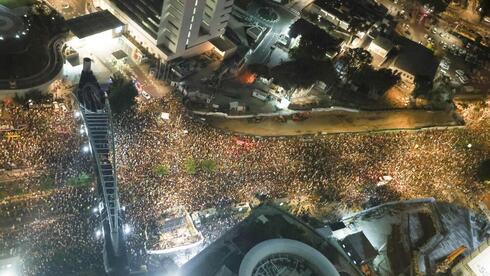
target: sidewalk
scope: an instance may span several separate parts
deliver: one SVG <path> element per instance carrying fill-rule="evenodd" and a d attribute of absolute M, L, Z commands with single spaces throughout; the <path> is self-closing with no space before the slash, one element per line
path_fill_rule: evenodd
<path fill-rule="evenodd" d="M 390 111 L 370 111 L 350 112 L 338 111 L 312 113 L 310 118 L 303 121 L 295 121 L 289 120 L 283 123 L 273 118 L 263 118 L 260 122 L 256 123 L 246 119 L 230 119 L 213 116 L 206 116 L 208 123 L 215 127 L 247 135 L 266 136 L 287 136 L 320 134 L 343 133 L 415 129 L 435 127 L 460 126 L 455 118 L 452 117 L 449 113 L 442 111 L 410 110 Z"/>

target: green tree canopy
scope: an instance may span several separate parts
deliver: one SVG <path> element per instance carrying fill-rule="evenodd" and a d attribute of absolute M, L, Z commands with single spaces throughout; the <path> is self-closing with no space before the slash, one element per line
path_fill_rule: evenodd
<path fill-rule="evenodd" d="M 259 63 L 255 63 L 257 64 L 251 64 L 247 66 L 248 70 L 253 73 L 259 76 L 266 78 L 270 78 L 271 75 L 269 67 L 267 65 Z"/>
<path fill-rule="evenodd" d="M 217 162 L 215 160 L 211 159 L 204 159 L 206 160 L 202 160 L 200 164 L 202 170 L 206 171 L 207 172 L 215 172 L 217 168 Z"/>
<path fill-rule="evenodd" d="M 368 65 L 362 65 L 359 70 L 355 71 L 352 77 L 352 80 L 355 84 L 360 86 L 360 91 L 365 91 L 369 93 L 373 93 L 377 95 L 383 95 L 386 91 L 400 80 L 399 76 L 394 74 L 390 69 L 382 68 L 384 69 L 376 70 Z"/>
<path fill-rule="evenodd" d="M 429 77 L 421 75 L 416 75 L 414 80 L 415 86 L 414 96 L 424 95 L 428 95 L 429 91 L 433 88 L 433 81 Z"/>
<path fill-rule="evenodd" d="M 317 26 L 303 19 L 300 19 L 291 25 L 289 32 L 290 37 L 296 38 L 301 35 L 298 47 L 294 48 L 290 50 L 290 56 L 294 59 L 305 58 L 324 59 L 327 52 L 337 50 L 341 41 L 331 36 L 326 32 Z"/>
<path fill-rule="evenodd" d="M 153 173 L 158 176 L 161 177 L 165 176 L 169 174 L 170 170 L 169 166 L 166 164 L 160 164 L 155 166 L 154 166 L 152 170 Z"/>
<path fill-rule="evenodd" d="M 111 78 L 113 82 L 109 90 L 109 101 L 111 109 L 114 113 L 121 113 L 131 108 L 135 103 L 135 97 L 139 94 L 133 84 L 121 76 L 122 75 L 117 74 Z"/>
<path fill-rule="evenodd" d="M 352 73 L 360 68 L 365 65 L 369 65 L 372 62 L 373 58 L 371 54 L 367 51 L 362 48 L 352 48 L 354 49 L 349 49 L 344 53 L 340 59 L 340 60 L 344 61 L 347 66 L 348 70 L 348 76 L 352 75 Z"/>
<path fill-rule="evenodd" d="M 186 172 L 187 173 L 192 175 L 197 173 L 198 165 L 196 161 L 194 159 L 190 158 L 191 159 L 187 159 L 184 164 L 184 169 Z"/>
<path fill-rule="evenodd" d="M 271 75 L 274 79 L 275 83 L 287 89 L 289 89 L 296 86 L 304 88 L 309 87 L 317 81 L 323 81 L 327 83 L 335 82 L 337 78 L 335 71 L 332 64 L 329 60 L 300 59 L 296 60 L 285 62 L 278 65 L 271 69 Z"/>

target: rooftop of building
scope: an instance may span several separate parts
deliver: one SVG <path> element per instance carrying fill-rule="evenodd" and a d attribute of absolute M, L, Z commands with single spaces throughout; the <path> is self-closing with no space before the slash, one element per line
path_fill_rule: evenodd
<path fill-rule="evenodd" d="M 164 211 L 155 226 L 154 225 L 146 231 L 147 239 L 146 249 L 149 254 L 159 254 L 176 252 L 185 249 L 199 245 L 203 242 L 203 236 L 195 227 L 191 218 L 187 211 L 181 207 L 171 209 Z"/>
<path fill-rule="evenodd" d="M 120 20 L 107 10 L 97 12 L 88 14 L 71 19 L 67 20 L 67 24 L 70 30 L 79 38 L 83 38 L 120 27 L 124 25 Z"/>
<path fill-rule="evenodd" d="M 392 62 L 390 67 L 394 67 L 395 69 L 399 69 L 409 73 L 415 76 L 423 76 L 432 79 L 434 78 L 438 65 L 438 61 L 431 50 L 428 49 L 422 45 L 406 38 L 396 36 L 393 40 L 394 44 L 397 45 L 397 54 L 394 58 Z"/>
<path fill-rule="evenodd" d="M 386 51 L 389 51 L 394 47 L 392 41 L 389 39 L 385 37 L 378 35 L 371 43 L 381 48 Z"/>
<path fill-rule="evenodd" d="M 465 255 L 475 250 L 485 237 L 481 230 L 482 226 L 479 222 L 479 217 L 469 210 L 452 204 L 436 202 L 433 198 L 389 203 L 360 212 L 341 221 L 347 226 L 333 231 L 335 237 L 341 239 L 348 235 L 362 231 L 366 237 L 379 254 L 373 261 L 375 267 L 390 274 L 396 274 L 406 271 L 418 271 L 424 274 L 434 273 L 438 265 L 453 251 L 463 245 L 467 248 Z"/>
<path fill-rule="evenodd" d="M 349 22 L 353 20 L 359 20 L 370 21 L 373 23 L 382 19 L 386 15 L 387 11 L 385 7 L 380 5 L 375 2 L 370 0 L 364 1 L 357 1 L 353 0 L 341 1 L 317 0 L 313 3 L 322 9 L 332 14 L 341 20 Z"/>
<path fill-rule="evenodd" d="M 164 1 L 162 0 L 109 0 L 112 2 L 122 11 L 127 15 L 137 24 L 155 39 L 157 38 L 158 34 L 161 15 Z"/>
<path fill-rule="evenodd" d="M 222 37 L 217 37 L 210 40 L 210 41 L 219 51 L 224 52 L 228 51 L 237 47 L 232 41 L 225 36 L 220 36 Z"/>
<path fill-rule="evenodd" d="M 338 271 L 344 271 L 351 275 L 359 275 L 358 271 L 341 251 L 340 247 L 334 245 L 329 243 L 319 234 L 309 226 L 303 223 L 293 216 L 278 208 L 270 205 L 262 205 L 253 210 L 250 216 L 226 233 L 183 266 L 181 269 L 182 275 L 220 275 L 225 272 L 229 275 L 238 275 L 241 265 L 247 253 L 262 242 L 279 238 L 298 241 L 308 246 L 313 248 L 329 260 Z"/>

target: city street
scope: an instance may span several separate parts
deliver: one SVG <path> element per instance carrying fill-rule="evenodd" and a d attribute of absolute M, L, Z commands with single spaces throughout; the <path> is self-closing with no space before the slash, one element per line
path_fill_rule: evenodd
<path fill-rule="evenodd" d="M 350 112 L 343 111 L 315 112 L 310 113 L 309 118 L 303 121 L 294 121 L 290 119 L 286 122 L 282 122 L 275 117 L 263 118 L 258 122 L 253 122 L 248 119 L 227 119 L 219 117 L 206 117 L 206 120 L 213 126 L 227 130 L 248 135 L 269 136 L 280 136 L 313 135 L 321 133 L 367 132 L 372 131 L 404 129 L 412 129 L 435 126 L 454 126 L 458 125 L 457 121 L 449 114 L 443 111 L 401 110 L 403 111 L 372 111 Z"/>
<path fill-rule="evenodd" d="M 106 11 L 85 17 L 54 45 L 62 50 L 58 64 L 62 71 L 45 91 L 33 86 L 27 91 L 10 89 L 13 96 L 0 101 L 0 276 L 10 275 L 1 261 L 6 258 L 19 260 L 19 268 L 25 276 L 173 275 L 190 276 L 243 275 L 237 268 L 246 248 L 273 236 L 292 239 L 297 235 L 327 259 L 318 263 L 326 265 L 334 254 L 325 248 L 326 242 L 341 250 L 344 265 L 354 266 L 359 275 L 408 274 L 421 268 L 418 260 L 425 259 L 424 267 L 436 267 L 421 255 L 435 242 L 443 248 L 448 240 L 467 240 L 466 236 L 443 226 L 440 209 L 401 210 L 384 208 L 391 202 L 409 200 L 456 204 L 476 212 L 489 197 L 490 167 L 490 64 L 476 54 L 483 49 L 455 36 L 455 29 L 470 28 L 488 36 L 490 31 L 461 9 L 452 6 L 445 12 L 422 21 L 411 0 L 375 0 L 387 6 L 396 22 L 387 21 L 384 8 L 351 0 L 321 3 L 330 14 L 315 18 L 323 12 L 311 9 L 302 14 L 307 22 L 295 24 L 293 44 L 285 35 L 304 7 L 314 0 L 293 0 L 284 5 L 272 0 L 225 1 L 121 1 Z M 46 0 L 67 19 L 84 15 L 92 0 Z M 296 247 L 290 252 L 265 254 L 273 274 L 286 265 L 309 268 L 308 258 L 288 261 Z M 378 227 L 362 233 L 353 221 L 377 221 L 382 213 L 389 217 L 381 230 L 391 229 L 393 234 L 382 233 L 389 242 L 370 243 Z M 246 228 L 235 227 L 230 240 L 224 234 L 255 210 L 272 203 L 294 214 L 252 216 Z M 178 273 L 193 256 L 213 258 L 228 261 L 190 275 Z M 488 223 L 469 211 L 451 220 L 488 229 Z M 432 251 L 435 261 L 443 263 L 453 250 Z M 476 236 L 488 239 L 488 231 L 474 231 L 464 225 L 474 245 Z M 414 266 L 399 273 L 382 272 L 401 267 L 400 262 L 415 262 Z M 21 35 L 0 36 L 0 50 L 7 49 L 1 41 L 17 42 Z M 360 239 L 366 256 L 352 256 Z M 486 96 L 455 100 L 454 93 Z M 289 59 L 288 51 L 297 44 L 286 67 L 272 68 Z M 123 75 L 110 90 L 112 75 Z M 256 275 L 267 262 L 260 261 L 253 270 Z M 277 228 L 279 217 L 292 226 Z M 401 239 L 404 230 L 414 235 L 415 239 Z M 468 256 L 470 247 L 454 242 Z M 363 209 L 350 223 L 343 219 Z M 385 259 L 386 254 L 396 254 L 395 262 Z M 336 34 L 338 41 L 327 36 L 322 30 Z M 372 55 L 384 60 L 374 66 Z M 312 268 L 309 273 L 291 273 L 296 275 L 319 274 Z M 160 73 L 166 81 L 154 78 L 155 71 Z M 50 14 L 45 21 L 56 22 Z M 303 228 L 292 228 L 293 222 Z"/>

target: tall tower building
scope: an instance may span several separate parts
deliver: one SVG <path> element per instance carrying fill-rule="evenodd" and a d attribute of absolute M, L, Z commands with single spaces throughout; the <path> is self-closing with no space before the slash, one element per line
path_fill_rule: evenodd
<path fill-rule="evenodd" d="M 130 33 L 139 33 L 135 35 L 142 41 L 148 42 L 163 52 L 167 57 L 172 58 L 184 55 L 199 45 L 223 34 L 231 13 L 233 4 L 233 0 L 95 0 L 102 9 L 108 9 L 123 22 L 128 25 L 127 28 Z"/>
<path fill-rule="evenodd" d="M 185 50 L 223 34 L 229 18 L 234 0 L 164 0 L 157 43 L 163 45 L 175 53 L 184 52 Z"/>

